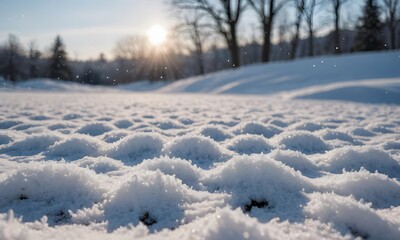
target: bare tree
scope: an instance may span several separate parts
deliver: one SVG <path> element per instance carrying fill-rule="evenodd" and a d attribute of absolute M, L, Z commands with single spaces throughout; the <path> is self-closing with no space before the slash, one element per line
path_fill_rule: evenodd
<path fill-rule="evenodd" d="M 240 57 L 238 40 L 237 33 L 238 24 L 243 12 L 245 5 L 243 0 L 218 0 L 214 1 L 208 0 L 171 0 L 173 5 L 180 9 L 187 9 L 198 10 L 207 14 L 207 16 L 211 18 L 213 22 L 213 26 L 217 33 L 221 35 L 224 39 L 227 45 L 231 55 L 232 61 L 232 67 L 240 67 Z"/>
<path fill-rule="evenodd" d="M 41 52 L 38 49 L 37 42 L 34 40 L 33 40 L 28 43 L 29 59 L 29 77 L 32 78 L 37 78 L 39 75 L 39 69 L 38 62 L 41 56 Z"/>
<path fill-rule="evenodd" d="M 397 12 L 399 4 L 399 0 L 383 0 L 387 19 L 387 22 L 389 26 L 390 39 L 391 47 L 392 49 L 396 49 L 396 39 L 397 19 Z"/>
<path fill-rule="evenodd" d="M 274 19 L 279 10 L 289 1 L 285 0 L 281 0 L 277 5 L 275 0 L 248 0 L 248 2 L 252 8 L 253 8 L 257 15 L 261 24 L 263 33 L 262 62 L 269 62 L 270 58 L 271 40 Z"/>
<path fill-rule="evenodd" d="M 148 60 L 150 53 L 147 39 L 143 36 L 137 35 L 131 35 L 133 36 L 128 36 L 119 40 L 116 45 L 114 49 L 114 55 L 118 63 L 117 73 L 118 82 L 130 82 L 135 80 L 139 80 L 144 77 L 145 73 L 147 70 Z"/>
<path fill-rule="evenodd" d="M 295 5 L 297 17 L 296 15 L 295 30 L 295 31 L 294 35 L 292 39 L 291 52 L 291 59 L 294 59 L 296 56 L 296 52 L 297 52 L 299 36 L 301 23 L 302 23 L 303 16 L 305 12 L 305 0 L 295 0 Z"/>
<path fill-rule="evenodd" d="M 0 69 L 5 78 L 14 82 L 17 80 L 21 72 L 20 67 L 22 63 L 23 56 L 24 52 L 23 48 L 18 38 L 14 35 L 10 34 L 7 40 L 2 47 L 2 51 L 4 55 L 5 59 L 3 60 L 5 61 L 4 66 Z"/>
<path fill-rule="evenodd" d="M 305 18 L 307 26 L 308 32 L 308 56 L 314 56 L 314 15 L 316 4 L 316 0 L 308 0 L 307 3 L 308 3 L 305 8 Z"/>
<path fill-rule="evenodd" d="M 177 31 L 182 32 L 190 38 L 192 43 L 194 46 L 194 52 L 197 64 L 198 70 L 198 74 L 202 75 L 205 73 L 204 58 L 204 44 L 207 38 L 211 35 L 208 29 L 210 25 L 203 22 L 205 16 L 197 11 L 193 11 L 183 16 L 183 24 L 180 24 L 176 27 Z"/>
<path fill-rule="evenodd" d="M 332 4 L 334 12 L 334 28 L 335 26 L 334 35 L 334 52 L 335 54 L 339 54 L 341 53 L 340 38 L 340 14 L 341 12 L 340 11 L 343 4 L 349 0 L 330 0 L 330 1 Z"/>

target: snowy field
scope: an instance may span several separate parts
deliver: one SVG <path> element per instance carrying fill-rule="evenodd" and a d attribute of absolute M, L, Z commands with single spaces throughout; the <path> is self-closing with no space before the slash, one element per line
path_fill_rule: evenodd
<path fill-rule="evenodd" d="M 165 86 L 152 93 L 133 93 L 122 90 L 85 87 L 83 90 L 74 84 L 61 84 L 48 81 L 36 81 L 38 91 L 8 86 L 0 92 L 0 239 L 287 239 L 400 239 L 400 105 L 394 100 L 398 99 L 400 70 L 389 68 L 367 79 L 360 78 L 353 84 L 339 75 L 337 83 L 328 80 L 324 86 L 303 83 L 292 89 L 288 87 L 276 95 L 163 94 L 159 92 L 175 92 L 202 79 L 192 79 Z M 377 78 L 384 79 L 365 85 L 368 92 L 372 89 L 385 89 L 390 95 L 389 100 L 381 101 L 383 95 L 373 95 L 360 102 L 352 91 L 342 92 L 340 101 L 299 99 L 299 92 L 318 94 L 328 100 L 334 83 L 343 86 L 358 86 Z M 216 74 L 210 84 L 217 84 L 219 74 L 227 75 L 230 71 Z M 393 104 L 368 104 L 364 102 L 381 102 Z"/>

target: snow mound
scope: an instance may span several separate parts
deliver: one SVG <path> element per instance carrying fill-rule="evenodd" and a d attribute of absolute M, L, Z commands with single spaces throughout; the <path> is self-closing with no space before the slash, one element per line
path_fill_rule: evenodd
<path fill-rule="evenodd" d="M 140 133 L 128 136 L 121 140 L 117 142 L 109 149 L 107 154 L 108 156 L 116 159 L 121 160 L 126 163 L 133 164 L 137 164 L 141 162 L 146 159 L 151 159 L 160 156 L 162 152 L 163 146 L 163 140 L 160 136 L 156 134 L 144 133 Z"/>
<path fill-rule="evenodd" d="M 291 129 L 296 130 L 302 130 L 312 132 L 325 128 L 326 127 L 322 125 L 317 123 L 309 122 L 299 122 L 301 123 L 294 124 L 290 126 Z"/>
<path fill-rule="evenodd" d="M 303 175 L 311 177 L 315 177 L 315 174 L 318 174 L 318 166 L 312 161 L 306 157 L 306 156 L 299 152 L 290 150 L 285 150 L 277 149 L 273 151 L 268 155 L 273 159 L 279 161 L 288 166 L 296 170 L 296 171 L 300 171 Z"/>
<path fill-rule="evenodd" d="M 113 130 L 113 128 L 107 124 L 99 122 L 100 123 L 91 123 L 84 126 L 77 130 L 77 133 L 86 134 L 86 135 L 95 136 L 101 135 L 112 130 Z"/>
<path fill-rule="evenodd" d="M 57 142 L 49 148 L 49 150 L 44 154 L 49 158 L 61 158 L 69 160 L 76 160 L 86 156 L 97 156 L 103 151 L 103 147 L 102 143 L 98 140 L 90 136 L 84 135 L 75 134 L 70 136 L 70 137 L 61 141 Z"/>
<path fill-rule="evenodd" d="M 94 171 L 98 174 L 105 174 L 111 172 L 120 170 L 125 168 L 125 165 L 121 162 L 117 160 L 105 157 L 96 157 L 98 158 L 90 157 L 85 157 L 81 159 L 74 162 L 74 163 L 83 168 L 87 168 Z"/>
<path fill-rule="evenodd" d="M 35 155 L 45 151 L 52 145 L 60 139 L 59 135 L 44 133 L 42 134 L 38 134 L 27 136 L 26 138 L 13 142 L 13 143 L 0 148 L 0 153 L 5 153 L 11 156 L 26 156 Z"/>
<path fill-rule="evenodd" d="M 356 142 L 355 141 L 353 137 L 346 133 L 334 130 L 330 130 L 324 130 L 319 133 L 320 136 L 325 140 L 338 140 L 347 142 L 352 143 Z"/>
<path fill-rule="evenodd" d="M 183 185 L 181 181 L 172 176 L 165 175 L 158 171 L 144 171 L 134 175 L 113 192 L 111 198 L 104 204 L 104 214 L 109 223 L 109 229 L 113 230 L 121 226 L 131 224 L 136 225 L 140 222 L 151 227 L 153 229 L 174 228 L 180 225 L 185 215 L 185 205 L 198 201 L 202 198 L 196 192 Z"/>
<path fill-rule="evenodd" d="M 357 171 L 363 168 L 371 172 L 377 171 L 384 174 L 388 175 L 389 177 L 393 177 L 400 178 L 400 164 L 386 153 L 384 151 L 373 148 L 367 146 L 357 147 L 353 146 L 349 146 L 338 149 L 335 149 L 327 153 L 321 157 L 321 161 L 319 164 L 321 168 L 332 173 L 341 173 L 343 169 L 347 171 Z"/>
<path fill-rule="evenodd" d="M 264 137 L 260 136 L 250 135 L 239 135 L 232 139 L 230 139 L 226 146 L 229 150 L 233 151 L 239 154 L 245 154 L 249 155 L 251 154 L 270 153 L 273 148 L 267 141 Z"/>
<path fill-rule="evenodd" d="M 174 176 L 179 179 L 185 184 L 191 187 L 197 187 L 199 179 L 201 176 L 201 171 L 199 168 L 192 165 L 191 162 L 176 158 L 163 157 L 159 158 L 146 161 L 136 166 L 140 169 L 148 170 L 152 171 L 156 171 L 158 170 L 165 174 Z"/>
<path fill-rule="evenodd" d="M 304 197 L 302 193 L 303 189 L 312 189 L 311 183 L 299 173 L 287 166 L 264 155 L 252 155 L 250 156 L 242 156 L 234 157 L 223 165 L 211 170 L 208 176 L 204 180 L 204 185 L 215 191 L 226 192 L 232 194 L 231 204 L 234 208 L 241 207 L 244 212 L 256 211 L 256 214 L 263 211 L 263 218 L 267 217 L 271 218 L 279 216 L 282 219 L 294 219 L 301 216 L 299 205 L 305 201 Z"/>
<path fill-rule="evenodd" d="M 218 126 L 214 126 L 210 125 L 212 126 L 207 126 L 202 128 L 199 132 L 202 136 L 209 137 L 213 139 L 215 141 L 220 142 L 232 137 L 232 135 L 224 129 Z"/>
<path fill-rule="evenodd" d="M 218 162 L 224 161 L 228 158 L 228 154 L 212 139 L 200 136 L 184 136 L 176 138 L 171 142 L 166 145 L 164 151 L 168 156 L 173 157 L 189 160 L 191 160 L 196 164 L 202 167 L 208 167 Z"/>
<path fill-rule="evenodd" d="M 333 223 L 337 229 L 341 231 L 344 234 L 350 234 L 354 237 L 358 237 L 372 239 L 397 239 L 400 237 L 399 228 L 400 226 L 387 221 L 368 205 L 361 202 L 357 202 L 353 197 L 344 197 L 331 193 L 320 194 L 320 193 L 309 194 L 310 200 L 304 210 L 307 216 L 325 223 Z"/>
<path fill-rule="evenodd" d="M 323 153 L 329 150 L 329 146 L 318 137 L 309 132 L 305 131 L 287 131 L 277 136 L 277 143 L 285 149 L 287 149 L 301 152 L 305 154 L 310 154 Z"/>
<path fill-rule="evenodd" d="M 269 126 L 262 123 L 256 122 L 248 122 L 250 123 L 245 123 L 238 126 L 234 132 L 237 135 L 242 134 L 246 134 L 261 135 L 267 138 L 270 138 L 277 134 L 281 133 L 281 130 L 273 126 Z"/>
<path fill-rule="evenodd" d="M 0 212 L 8 211 L 8 209 L 13 209 L 16 214 L 24 217 L 24 221 L 29 221 L 38 220 L 44 216 L 49 217 L 49 223 L 53 224 L 61 222 L 69 222 L 69 210 L 74 211 L 83 207 L 90 207 L 94 202 L 102 200 L 105 191 L 100 187 L 101 185 L 93 172 L 73 165 L 47 162 L 46 164 L 40 163 L 30 163 L 20 167 L 19 169 L 3 175 L 0 179 Z"/>
<path fill-rule="evenodd" d="M 336 194 L 348 196 L 351 195 L 357 199 L 366 201 L 372 203 L 374 208 L 389 208 L 392 206 L 396 206 L 400 205 L 400 184 L 398 181 L 389 178 L 385 175 L 378 173 L 371 173 L 363 169 L 358 172 L 345 172 L 341 174 L 328 176 L 318 179 L 321 185 L 322 191 L 335 192 Z"/>
<path fill-rule="evenodd" d="M 110 131 L 112 132 L 105 133 L 102 139 L 106 142 L 109 143 L 114 143 L 121 140 L 122 139 L 127 136 L 128 136 L 129 133 L 128 132 L 120 131 Z"/>

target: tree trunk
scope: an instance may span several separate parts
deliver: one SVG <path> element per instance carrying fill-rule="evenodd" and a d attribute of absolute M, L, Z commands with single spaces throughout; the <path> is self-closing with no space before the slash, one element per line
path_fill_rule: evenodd
<path fill-rule="evenodd" d="M 309 25 L 309 37 L 308 41 L 309 45 L 309 55 L 310 57 L 314 56 L 314 42 L 313 44 L 314 40 L 313 31 L 312 25 L 313 24 Z"/>
<path fill-rule="evenodd" d="M 232 67 L 236 68 L 241 66 L 240 65 L 239 47 L 238 45 L 236 33 L 236 24 L 232 23 L 231 25 L 230 23 L 230 28 L 231 32 L 230 33 L 231 37 L 230 41 L 229 48 L 231 54 L 232 62 Z"/>
<path fill-rule="evenodd" d="M 291 55 L 290 57 L 292 60 L 295 59 L 298 46 L 299 32 L 300 28 L 301 18 L 299 18 L 298 20 L 297 18 L 296 25 L 296 30 L 295 35 L 292 41 Z"/>
<path fill-rule="evenodd" d="M 395 22 L 391 22 L 389 27 L 390 29 L 390 37 L 391 43 L 391 47 L 394 51 L 396 48 L 396 27 L 394 23 Z"/>
<path fill-rule="evenodd" d="M 340 17 L 340 3 L 335 3 L 337 4 L 335 7 L 335 24 L 334 41 L 334 52 L 335 54 L 339 54 L 341 53 L 340 40 L 340 31 L 339 27 Z"/>

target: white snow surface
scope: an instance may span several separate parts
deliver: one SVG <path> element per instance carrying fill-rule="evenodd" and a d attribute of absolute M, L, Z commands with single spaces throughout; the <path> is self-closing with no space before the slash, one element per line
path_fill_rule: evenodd
<path fill-rule="evenodd" d="M 359 84 L 366 81 L 374 81 L 373 89 L 381 87 L 389 81 L 392 86 L 398 85 L 400 53 L 393 52 L 342 57 L 340 61 L 354 62 L 353 66 L 337 64 L 349 71 L 334 76 L 329 71 L 321 81 L 322 86 L 317 86 L 316 73 L 305 72 L 280 86 L 286 91 L 269 95 L 163 94 L 159 92 L 140 93 L 87 86 L 82 90 L 75 84 L 40 81 L 27 82 L 31 89 L 8 85 L 0 93 L 0 240 L 31 239 L 355 239 L 400 239 L 400 107 L 394 99 L 382 101 L 369 95 L 366 100 L 350 99 L 355 93 L 349 92 L 332 101 L 299 97 L 298 93 L 313 92 L 323 93 L 334 84 Z M 195 89 L 203 91 L 220 81 L 241 82 L 248 73 L 251 80 L 258 74 L 260 81 L 255 85 L 241 86 L 236 93 L 256 93 L 257 85 L 265 80 L 265 88 L 259 88 L 260 93 L 272 86 L 267 73 L 278 66 L 287 66 L 287 72 L 296 71 L 295 65 L 304 65 L 321 60 L 316 58 L 285 64 L 281 63 L 255 66 L 175 83 L 159 89 L 159 91 L 188 91 L 188 87 L 199 81 Z M 322 67 L 334 60 L 340 58 L 332 57 L 317 66 Z M 377 68 L 370 70 L 371 58 L 375 58 Z M 357 68 L 364 63 L 366 67 L 365 74 Z M 384 70 L 382 62 L 389 64 Z"/>

